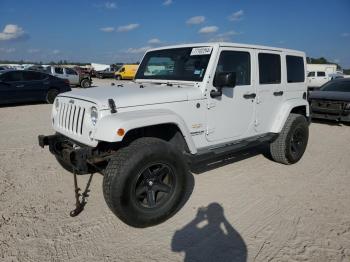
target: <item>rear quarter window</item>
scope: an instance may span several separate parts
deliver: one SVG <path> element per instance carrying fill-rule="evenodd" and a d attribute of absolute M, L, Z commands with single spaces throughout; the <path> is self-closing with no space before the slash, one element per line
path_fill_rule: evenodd
<path fill-rule="evenodd" d="M 305 80 L 305 73 L 304 62 L 303 57 L 287 55 L 286 57 L 287 75 L 287 82 L 289 83 L 293 83 L 304 82 Z"/>

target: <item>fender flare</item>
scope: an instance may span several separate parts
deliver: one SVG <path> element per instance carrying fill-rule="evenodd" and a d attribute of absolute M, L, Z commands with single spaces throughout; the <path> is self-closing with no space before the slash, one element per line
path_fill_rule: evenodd
<path fill-rule="evenodd" d="M 178 127 L 182 134 L 184 138 L 191 153 L 193 154 L 197 153 L 197 150 L 191 136 L 189 131 L 184 121 L 180 116 L 169 110 L 161 109 L 151 109 L 147 110 L 141 110 L 126 112 L 117 113 L 106 116 L 99 120 L 94 134 L 94 139 L 101 141 L 112 142 L 121 142 L 126 134 L 131 130 L 144 127 L 157 125 L 162 124 L 174 124 Z M 125 129 L 125 133 L 122 137 L 117 135 L 117 130 L 121 128 Z"/>
<path fill-rule="evenodd" d="M 272 126 L 271 131 L 273 133 L 280 133 L 288 117 L 293 109 L 297 107 L 304 106 L 306 107 L 306 116 L 310 118 L 309 105 L 308 101 L 300 99 L 291 99 L 293 100 L 288 100 L 284 103 L 280 109 L 278 114 L 275 119 Z"/>

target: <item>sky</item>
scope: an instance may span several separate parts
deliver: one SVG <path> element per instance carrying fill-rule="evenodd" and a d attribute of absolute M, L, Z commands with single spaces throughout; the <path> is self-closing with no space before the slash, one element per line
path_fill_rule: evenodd
<path fill-rule="evenodd" d="M 204 0 L 112 0 L 108 1 L 100 0 L 55 0 L 0 0 L 0 59 L 40 61 L 45 62 L 63 60 L 82 62 L 110 63 L 123 62 L 135 62 L 140 60 L 147 49 L 160 46 L 187 43 L 215 41 L 224 41 L 264 45 L 302 50 L 310 57 L 325 57 L 330 61 L 338 63 L 344 68 L 350 68 L 350 0 L 307 0 L 293 0 L 287 1 L 279 0 L 218 0 L 214 1 Z"/>

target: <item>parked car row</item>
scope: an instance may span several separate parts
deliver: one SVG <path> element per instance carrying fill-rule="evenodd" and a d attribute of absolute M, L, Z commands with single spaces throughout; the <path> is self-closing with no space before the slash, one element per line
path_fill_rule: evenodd
<path fill-rule="evenodd" d="M 75 69 L 65 67 L 57 66 L 47 66 L 37 65 L 33 65 L 28 67 L 24 70 L 29 70 L 43 72 L 50 74 L 59 78 L 66 79 L 68 80 L 70 85 L 85 88 L 91 87 L 92 81 L 90 74 L 86 73 L 85 72 L 81 70 L 79 71 Z M 12 69 L 10 68 L 5 66 L 0 66 L 0 71 L 3 70 Z M 23 70 L 25 69 L 21 69 L 19 70 Z M 14 70 L 16 69 L 12 68 Z"/>
<path fill-rule="evenodd" d="M 27 70 L 2 70 L 0 73 L 0 104 L 6 104 L 30 102 L 46 101 L 48 103 L 53 103 L 53 102 L 57 95 L 64 92 L 71 91 L 70 85 L 68 80 L 59 78 L 42 72 Z"/>

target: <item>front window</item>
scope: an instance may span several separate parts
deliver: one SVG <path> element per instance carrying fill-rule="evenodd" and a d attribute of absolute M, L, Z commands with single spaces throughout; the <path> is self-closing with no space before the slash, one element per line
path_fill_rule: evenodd
<path fill-rule="evenodd" d="M 150 51 L 145 56 L 136 75 L 135 79 L 146 79 L 167 80 L 190 81 L 202 81 L 204 77 L 211 54 L 212 48 L 210 47 L 191 47 L 187 48 L 181 48 Z"/>

